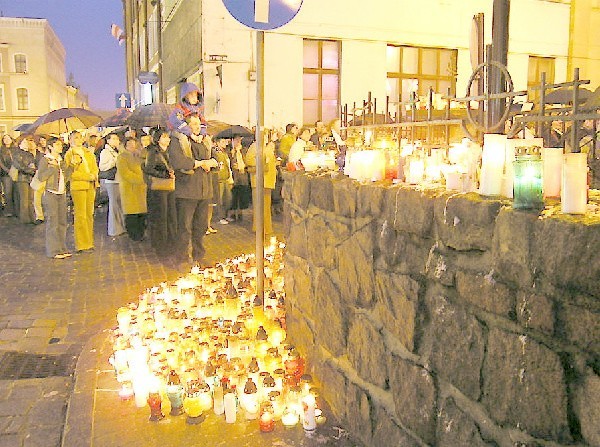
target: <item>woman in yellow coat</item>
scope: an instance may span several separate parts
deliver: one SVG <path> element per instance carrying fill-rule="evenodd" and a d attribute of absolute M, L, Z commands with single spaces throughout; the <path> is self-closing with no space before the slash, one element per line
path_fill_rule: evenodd
<path fill-rule="evenodd" d="M 125 151 L 121 152 L 117 158 L 117 172 L 116 177 L 119 182 L 122 206 L 123 212 L 125 216 L 125 227 L 130 238 L 135 241 L 139 241 L 143 240 L 146 227 L 147 201 L 147 186 L 145 182 L 142 167 L 144 161 L 141 155 L 141 147 L 134 138 L 128 138 L 125 143 Z"/>
<path fill-rule="evenodd" d="M 69 142 L 71 146 L 64 156 L 66 168 L 72 167 L 73 171 L 70 182 L 70 191 L 73 202 L 74 224 L 74 233 L 75 247 L 78 253 L 94 250 L 94 207 L 96 192 L 98 185 L 98 168 L 94 153 L 83 146 L 83 137 L 79 132 L 75 131 L 70 134 Z"/>

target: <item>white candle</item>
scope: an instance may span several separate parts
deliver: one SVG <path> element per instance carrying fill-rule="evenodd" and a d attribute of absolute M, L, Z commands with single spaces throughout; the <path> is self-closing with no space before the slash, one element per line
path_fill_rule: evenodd
<path fill-rule="evenodd" d="M 485 195 L 500 195 L 502 191 L 502 180 L 504 168 L 505 157 L 506 135 L 496 134 L 484 134 L 484 145 L 482 157 L 482 164 L 480 178 L 480 194 Z"/>
<path fill-rule="evenodd" d="M 303 409 L 303 416 L 302 420 L 303 424 L 304 431 L 314 431 L 316 428 L 316 421 L 315 410 L 316 406 L 315 399 L 313 395 L 307 395 L 302 399 Z"/>
<path fill-rule="evenodd" d="M 560 197 L 562 177 L 563 152 L 563 148 L 543 148 L 542 152 L 543 168 L 543 189 L 545 197 Z"/>
<path fill-rule="evenodd" d="M 587 153 L 569 153 L 564 155 L 564 161 L 562 175 L 561 206 L 563 213 L 574 214 L 585 214 L 587 207 Z"/>
<path fill-rule="evenodd" d="M 224 407 L 225 417 L 226 423 L 236 423 L 236 403 L 235 394 L 232 392 L 227 392 L 224 396 Z"/>

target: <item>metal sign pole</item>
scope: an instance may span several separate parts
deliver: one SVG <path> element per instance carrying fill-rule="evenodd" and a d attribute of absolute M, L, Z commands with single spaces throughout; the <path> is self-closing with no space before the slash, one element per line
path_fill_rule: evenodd
<path fill-rule="evenodd" d="M 254 219 L 256 231 L 256 257 L 257 279 L 257 295 L 264 303 L 264 168 L 263 164 L 264 142 L 263 134 L 264 120 L 264 31 L 257 30 L 256 37 L 257 59 L 257 77 L 256 100 L 256 173 L 255 198 L 256 202 L 253 204 L 254 212 Z"/>

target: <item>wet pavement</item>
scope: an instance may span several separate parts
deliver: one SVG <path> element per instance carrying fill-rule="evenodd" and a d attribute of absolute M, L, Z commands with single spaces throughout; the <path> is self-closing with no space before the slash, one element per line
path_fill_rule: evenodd
<path fill-rule="evenodd" d="M 62 260 L 47 259 L 44 254 L 44 225 L 23 225 L 13 218 L 0 217 L 0 397 L 0 447 L 121 447 L 148 446 L 175 447 L 192 445 L 219 446 L 333 446 L 346 447 L 359 445 L 347 437 L 345 431 L 337 426 L 326 410 L 328 422 L 309 438 L 300 427 L 285 429 L 279 424 L 272 433 L 259 433 L 257 421 L 239 421 L 235 424 L 227 424 L 212 413 L 200 425 L 192 426 L 185 423 L 185 416 L 168 417 L 157 423 L 148 422 L 149 408 L 136 408 L 133 401 L 121 401 L 117 395 L 118 385 L 108 359 L 111 353 L 110 330 L 116 325 L 116 309 L 133 301 L 144 290 L 165 281 L 171 281 L 182 275 L 173 266 L 163 263 L 151 248 L 148 241 L 132 242 L 126 235 L 115 238 L 106 236 L 106 209 L 97 209 L 95 230 L 96 246 L 94 251 Z M 214 224 L 219 232 L 205 237 L 208 265 L 254 250 L 255 240 L 251 228 L 251 211 L 246 211 L 244 222 L 225 225 Z M 281 234 L 281 222 L 275 217 L 274 229 Z M 71 226 L 67 245 L 73 248 Z"/>

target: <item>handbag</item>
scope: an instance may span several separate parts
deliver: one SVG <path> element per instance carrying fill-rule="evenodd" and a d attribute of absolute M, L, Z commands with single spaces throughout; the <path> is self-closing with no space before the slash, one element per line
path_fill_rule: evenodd
<path fill-rule="evenodd" d="M 107 170 L 103 171 L 99 171 L 99 177 L 100 179 L 111 180 L 115 180 L 117 170 L 116 166 L 113 166 L 113 167 Z"/>
<path fill-rule="evenodd" d="M 150 190 L 163 191 L 175 191 L 175 178 L 164 178 L 152 176 L 149 176 L 150 184 Z M 168 162 L 162 153 L 159 152 L 158 154 L 164 164 L 168 168 L 166 169 L 172 170 Z"/>
<path fill-rule="evenodd" d="M 175 191 L 175 178 L 162 178 L 150 176 L 150 190 L 161 191 Z"/>
<path fill-rule="evenodd" d="M 8 172 L 9 177 L 15 182 L 18 180 L 18 174 L 19 172 L 17 168 L 13 165 L 11 165 L 11 167 L 9 171 Z"/>
<path fill-rule="evenodd" d="M 46 185 L 46 181 L 40 181 L 37 174 L 37 170 L 36 173 L 33 177 L 30 183 L 30 187 L 34 190 L 44 189 Z"/>

